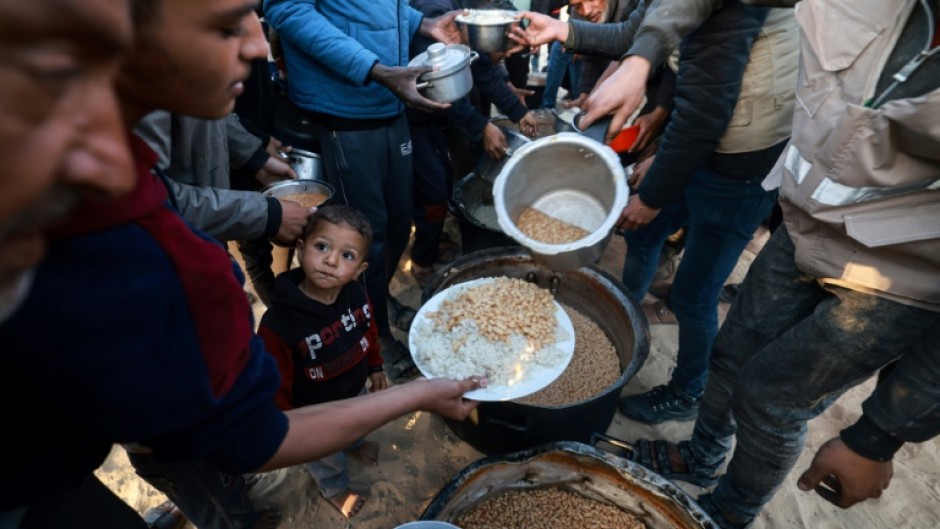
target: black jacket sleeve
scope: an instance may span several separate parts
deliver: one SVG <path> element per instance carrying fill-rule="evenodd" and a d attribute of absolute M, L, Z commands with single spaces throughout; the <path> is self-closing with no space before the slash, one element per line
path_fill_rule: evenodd
<path fill-rule="evenodd" d="M 749 61 L 750 51 L 768 13 L 768 8 L 747 6 L 731 0 L 692 34 L 683 39 L 680 49 L 680 63 L 675 95 L 675 106 L 655 159 L 637 192 L 645 204 L 658 209 L 678 200 L 695 171 L 711 156 L 729 124 L 740 92 L 743 75 Z"/>
<path fill-rule="evenodd" d="M 477 88 L 492 101 L 499 111 L 507 116 L 512 122 L 517 123 L 529 111 L 509 87 L 498 65 L 493 63 L 488 54 L 481 54 L 478 60 L 474 61 L 471 66 L 474 83 Z"/>
<path fill-rule="evenodd" d="M 905 442 L 922 442 L 940 434 L 940 330 L 934 328 L 904 353 L 888 376 L 879 382 L 872 394 L 863 404 L 863 415 L 856 423 L 841 432 L 840 437 L 848 447 L 863 457 L 878 461 L 889 461 Z"/>

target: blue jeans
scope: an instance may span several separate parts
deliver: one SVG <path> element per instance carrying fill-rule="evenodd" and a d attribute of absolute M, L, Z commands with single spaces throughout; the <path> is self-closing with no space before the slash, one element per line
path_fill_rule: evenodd
<path fill-rule="evenodd" d="M 360 438 L 352 444 L 342 450 L 305 464 L 306 468 L 318 485 L 321 495 L 327 499 L 332 499 L 346 492 L 349 488 L 348 459 L 346 453 L 354 451 L 362 446 L 364 439 Z M 358 396 L 368 394 L 364 386 Z"/>
<path fill-rule="evenodd" d="M 251 529 L 260 518 L 260 513 L 247 495 L 248 485 L 243 476 L 224 474 L 203 460 L 192 460 L 180 463 L 164 461 L 151 454 L 138 452 L 129 447 L 127 456 L 140 477 L 165 494 L 183 513 L 191 523 L 199 529 Z"/>
<path fill-rule="evenodd" d="M 752 179 L 727 178 L 707 168 L 698 169 L 686 187 L 683 199 L 665 207 L 651 223 L 636 231 L 626 233 L 627 252 L 622 281 L 640 300 L 646 294 L 655 273 L 663 245 L 667 237 L 684 225 L 688 227 L 683 256 L 675 275 L 667 304 L 675 313 L 679 326 L 679 344 L 676 367 L 672 377 L 674 387 L 690 398 L 699 398 L 704 391 L 709 356 L 718 327 L 717 301 L 720 290 L 760 222 L 767 217 L 775 202 L 777 192 L 767 192 L 760 186 L 764 173 L 759 167 Z"/>
<path fill-rule="evenodd" d="M 572 94 L 576 96 L 578 92 L 582 61 L 574 61 L 574 53 L 570 51 L 563 51 L 563 45 L 557 41 L 552 43 L 550 47 L 545 89 L 543 93 L 542 108 L 554 108 L 556 104 L 558 91 L 562 83 L 567 69 Z"/>
<path fill-rule="evenodd" d="M 940 323 L 940 315 L 868 294 L 837 287 L 824 288 L 798 269 L 794 261 L 794 247 L 784 224 L 779 226 L 752 265 L 715 342 L 708 382 L 690 445 L 696 465 L 717 470 L 731 447 L 732 436 L 736 436 L 737 444 L 727 470 L 712 493 L 700 499 L 713 505 L 729 522 L 743 524 L 753 520 L 790 472 L 803 448 L 807 421 L 819 414 L 847 390 L 864 381 L 922 339 L 926 330 Z"/>

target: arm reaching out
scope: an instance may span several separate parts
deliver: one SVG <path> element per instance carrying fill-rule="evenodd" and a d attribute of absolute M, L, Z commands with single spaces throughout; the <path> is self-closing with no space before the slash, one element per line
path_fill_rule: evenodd
<path fill-rule="evenodd" d="M 468 391 L 487 386 L 487 379 L 480 377 L 472 377 L 466 380 L 436 379 L 420 379 L 376 393 L 358 397 L 295 409 L 287 412 L 289 427 L 287 435 L 274 455 L 258 471 L 262 472 L 313 460 L 336 451 L 388 422 L 408 413 L 418 410 L 431 412 L 456 420 L 464 419 L 479 403 L 463 399 L 462 395 Z"/>

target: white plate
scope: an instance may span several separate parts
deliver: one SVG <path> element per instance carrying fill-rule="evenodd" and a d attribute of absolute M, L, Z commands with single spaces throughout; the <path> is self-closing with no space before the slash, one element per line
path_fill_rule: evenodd
<path fill-rule="evenodd" d="M 503 401 L 517 399 L 541 390 L 558 378 L 567 367 L 574 353 L 575 341 L 575 333 L 570 318 L 558 302 L 553 301 L 556 309 L 555 314 L 556 323 L 564 330 L 567 338 L 555 345 L 564 353 L 564 360 L 559 364 L 550 368 L 537 365 L 531 367 L 528 376 L 523 380 L 507 385 L 500 386 L 492 384 L 487 387 L 464 393 L 464 398 L 480 401 Z M 419 309 L 412 323 L 412 329 L 429 324 L 428 313 L 438 310 L 443 300 L 456 296 L 471 287 L 491 280 L 494 278 L 480 278 L 451 286 L 435 295 Z M 426 378 L 436 378 L 440 376 L 431 372 L 422 362 L 418 353 L 422 349 L 416 332 L 410 332 L 409 337 L 409 346 L 416 365 Z"/>

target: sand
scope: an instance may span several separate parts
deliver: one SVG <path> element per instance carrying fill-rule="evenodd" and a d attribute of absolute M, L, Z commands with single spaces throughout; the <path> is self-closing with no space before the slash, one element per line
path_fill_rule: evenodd
<path fill-rule="evenodd" d="M 366 468 L 353 461 L 351 471 L 353 483 L 370 488 L 370 497 L 360 513 L 348 521 L 320 497 L 313 482 L 302 466 L 265 474 L 252 491 L 259 507 L 278 506 L 283 512 L 280 528 L 334 528 L 389 529 L 418 518 L 431 499 L 458 471 L 483 456 L 455 435 L 439 417 L 426 413 L 414 413 L 387 424 L 367 437 L 380 444 L 379 466 Z M 940 527 L 940 442 L 936 439 L 920 444 L 907 444 L 896 456 L 892 484 L 882 497 L 843 511 L 812 493 L 800 492 L 796 485 L 797 477 L 809 464 L 816 449 L 859 416 L 861 403 L 874 387 L 871 380 L 847 393 L 824 414 L 810 422 L 806 446 L 796 468 L 753 526 L 757 529 L 811 528 L 816 529 L 856 528 L 861 529 Z M 651 325 L 652 347 L 647 363 L 625 388 L 623 394 L 638 393 L 667 381 L 675 360 L 678 328 L 674 325 Z M 113 490 L 141 513 L 166 499 L 135 475 L 121 448 L 116 448 L 97 474 Z M 630 441 L 640 438 L 664 438 L 676 441 L 689 437 L 693 422 L 670 422 L 653 427 L 630 421 L 617 412 L 607 434 Z M 404 262 L 391 287 L 402 301 L 417 306 L 421 294 L 408 272 L 408 262 Z M 615 237 L 600 264 L 617 275 L 622 265 L 623 241 Z M 730 281 L 741 278 L 754 255 L 750 250 L 744 254 Z M 696 497 L 702 489 L 678 481 L 679 485 Z M 760 237 L 751 250 L 759 248 Z"/>

